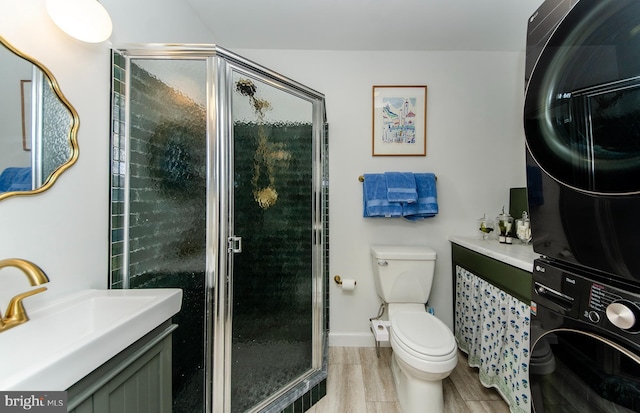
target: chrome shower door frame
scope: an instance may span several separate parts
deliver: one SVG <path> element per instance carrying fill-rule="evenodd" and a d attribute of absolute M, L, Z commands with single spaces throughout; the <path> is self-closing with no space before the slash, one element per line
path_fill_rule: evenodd
<path fill-rule="evenodd" d="M 323 368 L 325 343 L 324 324 L 324 291 L 326 240 L 323 212 L 327 206 L 323 194 L 325 158 L 324 141 L 325 109 L 323 95 L 252 62 L 225 51 L 216 65 L 216 103 L 217 111 L 215 157 L 217 165 L 218 180 L 215 185 L 227 199 L 218 199 L 219 215 L 228 219 L 219 221 L 218 251 L 221 255 L 232 239 L 243 234 L 234 234 L 234 176 L 234 153 L 232 107 L 233 76 L 234 72 L 264 83 L 304 100 L 312 104 L 313 132 L 312 156 L 313 160 L 313 240 L 312 273 L 313 333 L 312 365 L 309 370 L 276 393 L 253 408 L 248 412 L 280 412 L 298 397 L 286 397 L 300 382 L 314 383 L 327 376 Z M 218 275 L 214 292 L 217 302 L 213 316 L 213 327 L 210 331 L 224 333 L 224 345 L 220 342 L 213 352 L 213 363 L 208 365 L 213 372 L 213 365 L 225 365 L 224 379 L 216 372 L 212 379 L 212 390 L 219 400 L 211 400 L 212 412 L 222 413 L 231 411 L 231 371 L 233 280 L 233 252 L 231 246 L 227 250 L 227 260 L 218 260 Z M 222 402 L 219 395 L 224 395 Z"/>
<path fill-rule="evenodd" d="M 303 395 L 306 391 L 326 378 L 325 281 L 327 274 L 327 230 L 325 222 L 327 196 L 325 139 L 326 121 L 324 99 L 322 94 L 215 45 L 163 44 L 129 44 L 117 49 L 125 57 L 127 64 L 127 88 L 130 83 L 128 67 L 132 59 L 179 59 L 206 60 L 207 69 L 206 143 L 207 147 L 206 214 L 206 252 L 205 369 L 205 412 L 223 413 L 231 411 L 231 368 L 233 289 L 233 251 L 227 247 L 229 240 L 234 237 L 234 196 L 233 173 L 234 169 L 232 103 L 233 82 L 232 75 L 236 71 L 312 103 L 313 116 L 313 217 L 312 281 L 312 341 L 312 362 L 309 370 L 263 402 L 253 408 L 250 412 L 279 412 Z M 123 269 L 123 287 L 128 288 L 128 261 L 125 253 Z M 128 211 L 125 215 L 125 251 L 128 251 L 128 230 Z M 129 93 L 126 92 L 125 122 L 129 124 Z M 127 169 L 125 181 L 125 194 L 128 194 L 129 171 Z"/>

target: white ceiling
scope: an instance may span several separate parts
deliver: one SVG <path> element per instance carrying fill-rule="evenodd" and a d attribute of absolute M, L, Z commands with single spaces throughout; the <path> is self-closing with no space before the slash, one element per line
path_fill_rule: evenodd
<path fill-rule="evenodd" d="M 527 20 L 544 0 L 186 0 L 214 34 L 213 42 L 226 48 L 347 50 L 501 50 L 516 51 L 525 49 Z"/>

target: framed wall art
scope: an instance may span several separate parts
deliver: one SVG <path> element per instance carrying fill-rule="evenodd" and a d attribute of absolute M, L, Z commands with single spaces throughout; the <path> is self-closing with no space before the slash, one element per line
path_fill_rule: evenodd
<path fill-rule="evenodd" d="M 31 151 L 31 119 L 32 115 L 31 104 L 31 80 L 20 80 L 21 104 L 22 126 L 22 145 L 24 151 Z"/>
<path fill-rule="evenodd" d="M 426 156 L 426 130 L 427 86 L 422 86 L 373 86 L 373 123 L 372 156 Z"/>

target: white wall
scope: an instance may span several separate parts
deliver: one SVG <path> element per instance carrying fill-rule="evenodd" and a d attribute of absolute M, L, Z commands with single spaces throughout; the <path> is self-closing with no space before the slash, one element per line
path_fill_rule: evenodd
<path fill-rule="evenodd" d="M 476 219 L 485 212 L 494 217 L 508 201 L 508 187 L 524 185 L 524 147 L 521 120 L 524 53 L 498 52 L 353 52 L 234 50 L 240 54 L 326 94 L 330 130 L 330 215 L 331 274 L 358 280 L 357 290 L 347 295 L 331 284 L 331 342 L 335 345 L 373 345 L 368 334 L 368 318 L 376 314 L 379 304 L 371 277 L 368 248 L 371 243 L 427 244 L 438 252 L 437 275 L 431 302 L 442 320 L 452 325 L 451 275 L 449 235 L 473 233 Z M 44 11 L 44 0 L 15 1 L 0 0 L 0 34 L 20 49 L 40 60 L 56 77 L 64 94 L 80 114 L 80 159 L 50 190 L 35 197 L 19 197 L 0 202 L 0 258 L 13 256 L 33 260 L 50 275 L 49 292 L 28 299 L 37 304 L 72 290 L 107 287 L 109 202 L 109 44 L 87 45 L 69 38 L 52 24 Z M 428 88 L 427 157 L 371 157 L 371 85 L 402 85 L 426 84 Z M 389 170 L 432 171 L 438 175 L 440 215 L 423 222 L 413 223 L 397 220 L 361 218 L 361 186 L 358 175 Z M 189 10 L 170 0 L 159 0 L 152 3 L 102 0 L 114 19 L 114 45 L 136 42 L 165 42 L 216 43 Z M 25 278 L 8 269 L 1 272 L 0 306 L 27 286 Z"/>
<path fill-rule="evenodd" d="M 23 52 L 37 59 L 54 74 L 63 93 L 79 113 L 80 125 L 78 136 L 80 155 L 76 164 L 61 176 L 51 190 L 34 197 L 18 197 L 0 201 L 0 258 L 18 257 L 33 261 L 47 273 L 51 280 L 47 285 L 49 291 L 27 299 L 27 304 L 37 305 L 68 292 L 88 288 L 106 288 L 108 279 L 109 248 L 109 184 L 110 46 L 107 42 L 100 44 L 85 44 L 66 35 L 55 26 L 46 13 L 44 0 L 0 0 L 0 35 Z M 114 23 L 114 34 L 111 40 L 123 42 L 208 42 L 210 35 L 191 11 L 170 0 L 159 0 L 148 4 L 118 0 L 105 0 L 101 2 L 109 10 Z M 0 311 L 4 310 L 9 298 L 29 288 L 26 278 L 13 268 L 0 271 Z"/>
<path fill-rule="evenodd" d="M 451 327 L 453 322 L 451 259 L 448 235 L 474 235 L 476 220 L 484 213 L 494 218 L 504 206 L 508 208 L 509 187 L 525 186 L 524 155 L 524 138 L 521 119 L 524 84 L 524 53 L 506 52 L 333 52 L 258 50 L 236 50 L 242 55 L 325 94 L 330 135 L 330 275 L 357 279 L 357 288 L 346 294 L 332 281 L 330 287 L 330 345 L 373 345 L 367 319 L 376 315 L 380 304 L 373 281 L 369 252 L 369 244 L 427 245 L 437 251 L 436 278 L 430 301 L 438 316 Z M 427 112 L 427 157 L 371 157 L 372 118 L 372 85 L 423 85 L 428 85 Z M 436 217 L 415 223 L 400 219 L 362 219 L 362 185 L 357 178 L 364 173 L 377 173 L 391 170 L 436 172 L 440 213 Z"/>

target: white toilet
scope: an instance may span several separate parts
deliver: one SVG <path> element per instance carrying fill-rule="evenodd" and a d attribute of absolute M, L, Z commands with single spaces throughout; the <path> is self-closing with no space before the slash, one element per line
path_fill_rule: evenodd
<path fill-rule="evenodd" d="M 453 333 L 442 321 L 426 311 L 425 306 L 430 294 L 435 268 L 436 252 L 427 247 L 393 246 L 379 246 L 371 246 L 371 252 L 376 289 L 378 294 L 387 306 L 390 325 L 390 341 L 393 352 L 391 366 L 398 397 L 403 413 L 436 413 L 443 412 L 444 404 L 443 397 L 442 380 L 451 374 L 457 363 L 457 346 Z"/>

